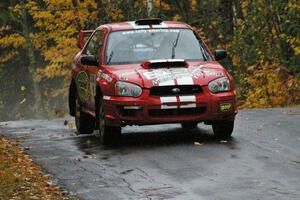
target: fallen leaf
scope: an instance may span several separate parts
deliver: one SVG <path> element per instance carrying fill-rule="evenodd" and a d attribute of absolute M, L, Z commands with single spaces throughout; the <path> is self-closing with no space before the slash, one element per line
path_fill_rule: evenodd
<path fill-rule="evenodd" d="M 229 142 L 226 140 L 222 140 L 219 142 L 224 144 Z"/>
<path fill-rule="evenodd" d="M 26 88 L 23 84 L 20 89 L 22 90 L 20 91 L 25 91 L 26 89 Z"/>
<path fill-rule="evenodd" d="M 79 157 L 75 157 L 74 160 L 78 161 L 82 161 L 81 160 Z"/>
<path fill-rule="evenodd" d="M 257 131 L 262 131 L 262 128 L 257 128 Z"/>
<path fill-rule="evenodd" d="M 85 142 L 85 144 L 89 145 L 90 143 L 91 145 L 91 140 L 87 139 Z"/>
<path fill-rule="evenodd" d="M 75 129 L 76 127 L 74 123 L 68 123 L 68 128 L 71 129 Z"/>
<path fill-rule="evenodd" d="M 64 125 L 65 127 L 68 123 L 68 120 L 64 120 Z"/>
<path fill-rule="evenodd" d="M 26 98 L 25 98 L 18 104 L 22 104 L 26 102 Z"/>
<path fill-rule="evenodd" d="M 201 146 L 203 145 L 203 143 L 195 142 L 194 141 L 194 145 Z"/>
<path fill-rule="evenodd" d="M 29 147 L 24 147 L 24 150 L 29 150 L 31 148 Z"/>

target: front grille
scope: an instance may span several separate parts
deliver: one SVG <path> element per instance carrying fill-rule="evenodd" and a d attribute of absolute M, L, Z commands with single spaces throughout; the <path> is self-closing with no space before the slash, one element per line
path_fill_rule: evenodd
<path fill-rule="evenodd" d="M 169 96 L 186 95 L 193 95 L 198 94 L 202 92 L 202 88 L 198 85 L 180 85 L 176 86 L 156 86 L 151 88 L 150 91 L 150 96 Z"/>
<path fill-rule="evenodd" d="M 206 111 L 206 107 L 197 107 L 193 108 L 186 108 L 168 109 L 152 109 L 148 111 L 150 117 L 168 117 L 185 116 L 191 116 L 204 114 Z"/>

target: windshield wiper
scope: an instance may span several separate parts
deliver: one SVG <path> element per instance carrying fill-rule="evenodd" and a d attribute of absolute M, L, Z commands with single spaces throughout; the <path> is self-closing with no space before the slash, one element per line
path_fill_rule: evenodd
<path fill-rule="evenodd" d="M 180 34 L 180 31 L 179 31 L 176 39 L 173 43 L 172 48 L 172 54 L 171 58 L 174 59 L 175 57 L 175 49 L 177 46 Z"/>
<path fill-rule="evenodd" d="M 107 64 L 110 64 L 112 58 L 114 53 L 114 51 L 111 51 L 111 52 L 108 59 Z"/>

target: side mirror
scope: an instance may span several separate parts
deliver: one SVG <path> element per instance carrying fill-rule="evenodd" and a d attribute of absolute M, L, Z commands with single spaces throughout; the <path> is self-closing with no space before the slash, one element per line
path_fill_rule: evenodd
<path fill-rule="evenodd" d="M 215 59 L 217 60 L 221 60 L 227 57 L 227 52 L 223 49 L 219 49 L 215 50 Z"/>
<path fill-rule="evenodd" d="M 95 66 L 99 66 L 99 63 L 97 59 L 94 55 L 83 55 L 80 60 L 82 65 Z"/>
<path fill-rule="evenodd" d="M 78 48 L 82 49 L 87 41 L 88 41 L 89 37 L 90 37 L 94 30 L 81 30 L 79 33 L 77 43 Z"/>

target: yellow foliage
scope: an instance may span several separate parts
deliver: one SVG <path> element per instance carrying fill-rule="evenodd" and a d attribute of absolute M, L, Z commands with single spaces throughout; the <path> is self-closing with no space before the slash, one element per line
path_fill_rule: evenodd
<path fill-rule="evenodd" d="M 44 8 L 41 4 L 29 2 L 27 7 L 34 21 L 34 27 L 40 30 L 30 35 L 34 48 L 39 50 L 41 54 L 48 63 L 45 67 L 37 69 L 37 74 L 34 81 L 41 81 L 58 77 L 69 78 L 70 67 L 72 60 L 78 49 L 76 45 L 78 29 L 82 29 L 79 27 L 84 27 L 89 23 L 97 19 L 97 10 L 79 9 L 63 10 L 57 10 L 57 8 L 65 8 L 74 6 L 71 0 L 42 0 L 46 5 L 48 10 L 36 12 L 35 10 Z M 86 0 L 84 1 L 77 1 L 78 8 L 85 8 L 89 7 L 96 8 L 97 6 L 96 1 L 90 0 Z M 111 13 L 113 20 L 120 20 L 124 17 L 120 10 L 114 10 Z M 66 86 L 62 89 L 53 89 L 59 93 L 56 96 L 62 93 L 67 93 Z"/>
<path fill-rule="evenodd" d="M 156 7 L 161 8 L 161 10 L 166 11 L 170 10 L 170 5 L 167 3 L 161 0 L 155 0 L 154 2 Z"/>
<path fill-rule="evenodd" d="M 24 37 L 17 33 L 12 34 L 8 35 L 7 35 L 0 38 L 0 47 L 4 48 L 9 47 L 13 47 L 15 49 L 20 48 L 24 48 L 26 46 L 26 42 Z"/>
<path fill-rule="evenodd" d="M 114 9 L 110 11 L 110 15 L 112 19 L 112 20 L 117 21 L 119 21 L 123 19 L 124 18 L 123 11 L 119 9 Z"/>
<path fill-rule="evenodd" d="M 4 63 L 13 58 L 13 56 L 17 55 L 17 52 L 15 51 L 11 51 L 6 53 L 0 57 L 0 63 Z"/>
<path fill-rule="evenodd" d="M 288 73 L 276 70 L 277 64 L 267 64 L 260 67 L 262 68 L 256 70 L 251 73 L 247 74 L 247 78 L 244 80 L 249 84 L 249 88 L 245 89 L 247 90 L 245 95 L 246 97 L 245 102 L 242 107 L 254 108 L 252 107 L 274 107 L 290 105 L 291 103 L 300 102 L 300 80 L 288 75 Z"/>
<path fill-rule="evenodd" d="M 191 8 L 193 11 L 196 11 L 197 7 L 197 2 L 198 4 L 197 0 L 190 0 Z"/>
<path fill-rule="evenodd" d="M 298 46 L 294 48 L 295 55 L 299 56 L 300 54 L 300 46 Z"/>
<path fill-rule="evenodd" d="M 173 17 L 173 21 L 181 21 L 182 19 L 182 17 L 178 14 L 177 14 Z"/>

